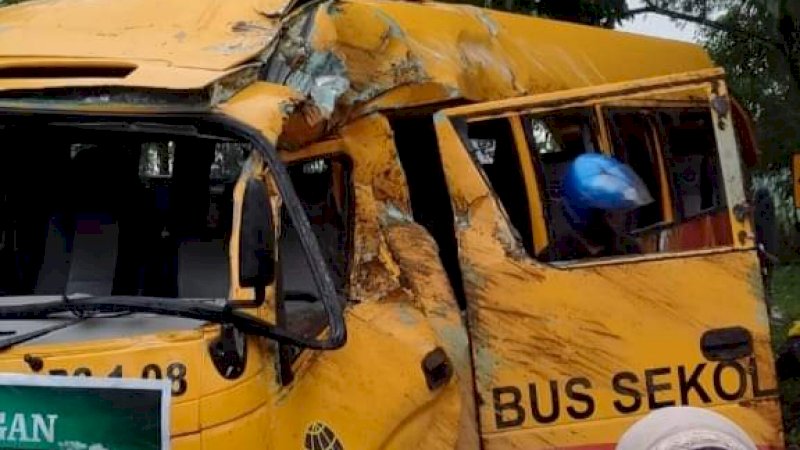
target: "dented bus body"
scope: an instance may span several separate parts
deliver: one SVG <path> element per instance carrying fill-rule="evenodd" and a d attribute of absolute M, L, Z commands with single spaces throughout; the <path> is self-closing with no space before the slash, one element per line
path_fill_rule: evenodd
<path fill-rule="evenodd" d="M 119 1 L 37 0 L 0 8 L 0 131 L 4 138 L 2 249 L 0 372 L 55 377 L 162 378 L 169 382 L 169 449 L 565 448 L 668 448 L 676 440 L 703 448 L 784 448 L 768 317 L 742 167 L 757 154 L 747 119 L 727 90 L 723 73 L 694 45 L 453 4 L 379 0 L 298 1 L 278 0 Z M 625 218 L 635 249 L 582 252 L 566 234 L 559 185 L 568 163 L 585 151 L 603 153 L 624 161 L 641 176 L 656 201 Z M 670 412 L 654 425 L 650 413 Z"/>

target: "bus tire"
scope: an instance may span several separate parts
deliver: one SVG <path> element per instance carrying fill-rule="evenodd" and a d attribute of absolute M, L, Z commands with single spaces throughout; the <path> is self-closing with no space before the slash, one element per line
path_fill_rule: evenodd
<path fill-rule="evenodd" d="M 691 407 L 670 407 L 653 411 L 630 427 L 619 440 L 615 450 L 756 450 L 756 446 L 743 430 L 730 420 L 719 414 L 707 409 Z"/>

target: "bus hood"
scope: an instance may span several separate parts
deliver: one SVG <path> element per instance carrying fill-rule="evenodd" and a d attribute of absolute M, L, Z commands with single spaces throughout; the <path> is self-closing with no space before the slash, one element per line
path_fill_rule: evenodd
<path fill-rule="evenodd" d="M 286 2 L 257 0 L 243 1 L 199 0 L 187 3 L 181 0 L 42 0 L 22 3 L 0 9 L 0 60 L 8 58 L 105 58 L 121 61 L 157 61 L 171 66 L 219 71 L 226 70 L 253 58 L 266 47 L 277 31 L 277 22 L 267 16 L 280 11 Z"/>
<path fill-rule="evenodd" d="M 0 8 L 0 90 L 35 90 L 45 88 L 93 86 L 117 86 L 154 89 L 202 89 L 215 81 L 256 61 L 277 34 L 280 14 L 291 4 L 288 0 L 258 0 L 240 1 L 200 0 L 187 3 L 180 0 L 43 0 L 28 1 Z"/>

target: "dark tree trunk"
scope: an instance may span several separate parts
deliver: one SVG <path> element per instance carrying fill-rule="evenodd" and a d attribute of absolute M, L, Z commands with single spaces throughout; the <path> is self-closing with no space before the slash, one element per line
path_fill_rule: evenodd
<path fill-rule="evenodd" d="M 798 42 L 798 36 L 800 33 L 800 18 L 794 18 L 786 13 L 780 18 L 779 25 L 779 30 L 783 40 L 782 51 L 786 59 L 788 66 L 789 72 L 794 82 L 796 89 L 800 90 L 800 42 Z"/>

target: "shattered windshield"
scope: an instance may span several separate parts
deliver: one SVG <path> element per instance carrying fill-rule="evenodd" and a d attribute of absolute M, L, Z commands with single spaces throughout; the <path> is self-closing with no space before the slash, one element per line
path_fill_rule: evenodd
<path fill-rule="evenodd" d="M 6 130 L 4 161 L 0 173 L 0 295 L 9 296 L 82 294 L 94 296 L 122 295 L 133 296 L 206 298 L 227 298 L 229 290 L 228 243 L 232 224 L 233 188 L 250 148 L 245 145 L 200 138 L 152 136 L 109 132 L 57 133 L 21 130 Z"/>

